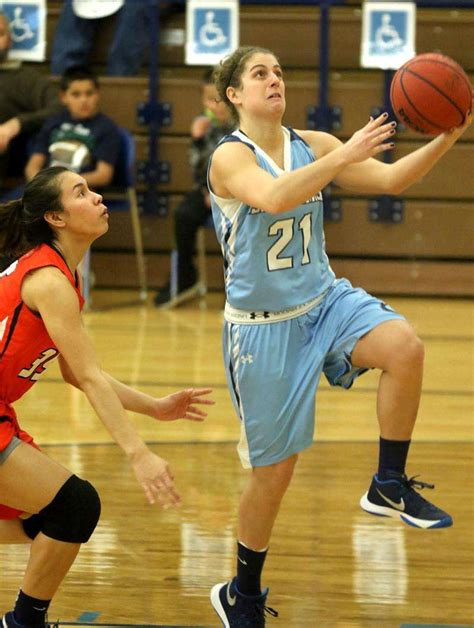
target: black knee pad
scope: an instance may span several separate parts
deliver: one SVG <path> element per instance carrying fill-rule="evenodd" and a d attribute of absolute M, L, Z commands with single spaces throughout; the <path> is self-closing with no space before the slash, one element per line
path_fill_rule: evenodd
<path fill-rule="evenodd" d="M 88 541 L 94 530 L 100 517 L 101 505 L 98 493 L 90 483 L 73 475 L 66 481 L 50 504 L 40 511 L 40 515 L 45 519 L 40 531 L 45 535 L 56 540 L 73 543 L 84 543 Z"/>
<path fill-rule="evenodd" d="M 33 540 L 36 538 L 37 534 L 41 531 L 44 524 L 44 517 L 39 514 L 35 514 L 26 519 L 21 519 L 21 521 L 24 531 L 29 538 Z"/>

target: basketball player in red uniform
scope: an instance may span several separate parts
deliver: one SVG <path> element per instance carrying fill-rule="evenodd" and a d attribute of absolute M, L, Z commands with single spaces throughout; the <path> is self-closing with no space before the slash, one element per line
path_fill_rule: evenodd
<path fill-rule="evenodd" d="M 46 613 L 51 600 L 75 559 L 82 543 L 87 542 L 96 527 L 100 514 L 100 499 L 94 487 L 39 451 L 31 436 L 21 429 L 12 404 L 26 393 L 40 377 L 51 359 L 58 357 L 64 379 L 84 392 L 95 411 L 116 442 L 125 452 L 150 504 L 156 501 L 166 508 L 180 501 L 168 463 L 150 451 L 126 416 L 124 409 L 148 415 L 159 420 L 189 419 L 201 421 L 206 413 L 195 404 L 212 404 L 204 397 L 211 389 L 190 389 L 157 399 L 128 387 L 102 371 L 81 319 L 82 299 L 77 266 L 91 243 L 108 230 L 108 213 L 101 196 L 91 191 L 82 177 L 64 168 L 54 167 L 41 171 L 27 185 L 22 199 L 0 206 L 0 253 L 17 260 L 0 273 L 0 543 L 31 543 L 30 557 L 14 609 L 3 616 L 3 628 L 43 628 L 46 624 Z"/>

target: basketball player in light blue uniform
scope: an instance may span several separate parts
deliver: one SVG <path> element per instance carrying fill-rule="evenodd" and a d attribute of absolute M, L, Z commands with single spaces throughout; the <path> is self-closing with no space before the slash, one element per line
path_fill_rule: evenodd
<path fill-rule="evenodd" d="M 298 453 L 313 442 L 316 389 L 322 370 L 332 385 L 351 386 L 357 375 L 366 370 L 351 366 L 350 355 L 357 340 L 375 326 L 387 320 L 403 318 L 383 303 L 360 289 L 354 290 L 347 280 L 337 280 L 329 264 L 324 245 L 322 193 L 318 193 L 294 209 L 277 216 L 240 202 L 219 197 L 211 193 L 213 218 L 224 255 L 226 296 L 224 343 L 225 363 L 233 401 L 241 420 L 241 437 L 239 452 L 244 467 L 266 466 Z M 275 177 L 315 161 L 312 149 L 293 130 L 284 128 L 284 170 L 239 130 L 223 141 L 242 141 L 254 154 L 258 165 Z"/>
<path fill-rule="evenodd" d="M 331 384 L 349 388 L 356 377 L 371 367 L 383 370 L 378 391 L 377 410 L 381 430 L 379 468 L 360 504 L 369 513 L 398 518 L 406 523 L 423 528 L 452 526 L 452 517 L 424 499 L 413 489 L 432 486 L 406 478 L 405 464 L 421 391 L 423 348 L 412 327 L 390 307 L 343 279 L 336 279 L 325 252 L 321 189 L 332 180 L 352 191 L 396 194 L 421 178 L 455 142 L 471 121 L 470 115 L 462 128 L 446 133 L 391 166 L 372 158 L 393 146 L 394 123 L 387 123 L 385 114 L 369 122 L 345 144 L 325 133 L 293 130 L 280 126 L 285 107 L 285 92 L 281 67 L 270 50 L 242 47 L 221 63 L 216 75 L 217 90 L 239 122 L 240 129 L 220 141 L 208 167 L 214 225 L 223 251 L 226 296 L 224 336 L 224 358 L 230 391 L 241 422 L 241 436 L 238 450 L 243 466 L 252 469 L 251 479 L 242 497 L 239 514 L 237 576 L 229 582 L 215 585 L 210 599 L 224 626 L 264 626 L 266 613 L 277 614 L 265 606 L 268 589 L 261 591 L 260 580 L 271 531 L 283 496 L 289 484 L 298 454 L 313 441 L 316 390 L 322 371 Z"/>

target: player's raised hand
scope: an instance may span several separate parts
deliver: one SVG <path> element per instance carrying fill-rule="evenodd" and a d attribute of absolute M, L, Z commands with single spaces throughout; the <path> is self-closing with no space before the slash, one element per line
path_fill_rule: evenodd
<path fill-rule="evenodd" d="M 371 117 L 366 125 L 353 134 L 353 136 L 344 144 L 342 149 L 350 163 L 354 163 L 363 161 L 384 151 L 393 149 L 394 143 L 386 141 L 395 134 L 396 122 L 386 122 L 388 115 L 386 112 L 374 119 Z"/>
<path fill-rule="evenodd" d="M 137 479 L 139 483 L 142 487 L 149 503 L 152 504 L 158 502 L 164 509 L 181 504 L 181 499 L 174 485 L 174 478 L 168 464 L 165 460 L 154 454 L 145 446 L 132 460 L 132 466 Z"/>
<path fill-rule="evenodd" d="M 171 421 L 179 419 L 184 419 L 194 421 L 203 421 L 208 414 L 197 406 L 208 405 L 214 405 L 214 400 L 203 397 L 212 393 L 212 388 L 189 388 L 169 395 L 165 397 L 157 399 L 152 416 L 158 420 L 163 421 Z"/>
<path fill-rule="evenodd" d="M 473 119 L 474 99 L 474 91 L 473 93 L 473 98 L 470 109 L 466 115 L 464 120 L 462 124 L 458 127 L 449 130 L 447 133 L 449 136 L 453 136 L 457 139 L 459 137 L 469 128 L 472 123 Z"/>

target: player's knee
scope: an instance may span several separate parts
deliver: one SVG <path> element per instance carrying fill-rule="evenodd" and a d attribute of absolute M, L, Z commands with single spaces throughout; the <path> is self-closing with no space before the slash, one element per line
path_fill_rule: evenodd
<path fill-rule="evenodd" d="M 50 504 L 38 513 L 45 518 L 40 532 L 53 539 L 73 543 L 84 543 L 88 541 L 94 530 L 99 520 L 101 508 L 100 498 L 95 488 L 88 482 L 73 475 L 66 481 Z"/>
<path fill-rule="evenodd" d="M 276 497 L 281 496 L 284 494 L 291 480 L 298 457 L 296 454 L 288 458 L 266 467 L 257 468 L 253 471 L 258 477 L 258 481 L 265 484 L 267 486 L 268 494 Z"/>
<path fill-rule="evenodd" d="M 422 366 L 424 362 L 424 356 L 425 354 L 424 345 L 421 339 L 414 333 L 411 342 L 410 346 L 411 356 L 411 360 Z"/>
<path fill-rule="evenodd" d="M 400 329 L 399 333 L 397 353 L 397 359 L 403 367 L 410 366 L 411 368 L 418 367 L 422 368 L 424 359 L 424 347 L 423 343 L 414 330 L 408 323 Z"/>
<path fill-rule="evenodd" d="M 296 454 L 281 462 L 276 464 L 275 476 L 276 480 L 283 486 L 287 487 L 289 484 L 292 478 L 297 460 L 298 460 L 298 455 Z"/>

